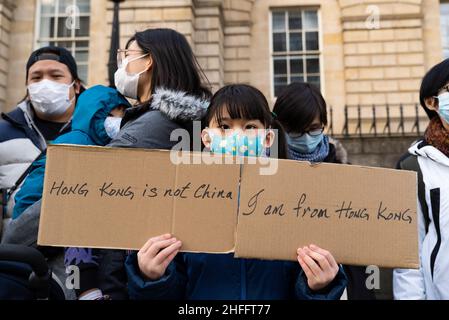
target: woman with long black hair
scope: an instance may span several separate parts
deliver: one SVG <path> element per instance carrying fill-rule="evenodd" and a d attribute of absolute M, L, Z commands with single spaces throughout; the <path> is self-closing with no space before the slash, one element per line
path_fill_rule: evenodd
<path fill-rule="evenodd" d="M 170 29 L 149 29 L 135 34 L 128 42 L 124 50 L 119 50 L 118 57 L 119 68 L 114 76 L 117 88 L 122 94 L 137 101 L 137 106 L 129 110 L 121 124 L 122 129 L 116 140 L 112 141 L 111 146 L 122 147 L 135 147 L 169 149 L 177 143 L 170 140 L 170 135 L 173 130 L 181 127 L 189 129 L 193 120 L 200 120 L 206 111 L 211 94 L 208 88 L 202 84 L 206 80 L 187 40 L 182 34 Z"/>

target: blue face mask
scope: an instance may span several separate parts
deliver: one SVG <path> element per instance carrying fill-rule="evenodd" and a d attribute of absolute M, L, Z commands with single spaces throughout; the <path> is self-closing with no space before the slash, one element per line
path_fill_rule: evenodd
<path fill-rule="evenodd" d="M 445 122 L 449 124 L 449 92 L 446 92 L 438 96 L 439 109 L 438 112 L 440 116 Z"/>
<path fill-rule="evenodd" d="M 305 154 L 309 154 L 315 151 L 316 149 L 322 141 L 324 136 L 323 132 L 319 135 L 315 136 L 313 136 L 307 133 L 304 134 L 298 137 L 292 137 L 288 134 L 286 135 L 287 137 L 287 141 L 289 148 L 290 148 L 299 153 Z"/>
<path fill-rule="evenodd" d="M 122 119 L 123 118 L 110 116 L 106 118 L 104 124 L 105 130 L 108 136 L 112 139 L 114 139 L 118 134 L 120 130 L 120 127 Z"/>
<path fill-rule="evenodd" d="M 258 133 L 254 135 L 249 136 L 239 132 L 234 132 L 230 134 L 223 136 L 221 134 L 217 134 L 210 132 L 209 133 L 211 140 L 210 152 L 214 153 L 218 153 L 235 156 L 252 156 L 257 157 L 262 155 L 264 151 L 264 142 L 265 138 L 264 135 Z"/>

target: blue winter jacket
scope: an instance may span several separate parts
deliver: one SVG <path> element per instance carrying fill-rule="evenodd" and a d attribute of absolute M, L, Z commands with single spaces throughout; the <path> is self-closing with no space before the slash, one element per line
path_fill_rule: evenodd
<path fill-rule="evenodd" d="M 157 281 L 147 281 L 143 279 L 137 264 L 137 254 L 135 253 L 127 257 L 126 266 L 128 277 L 128 291 L 131 299 L 180 299 L 203 300 L 282 300 L 300 299 L 332 300 L 340 298 L 347 284 L 346 276 L 341 268 L 334 281 L 322 290 L 314 292 L 309 289 L 306 277 L 298 262 L 284 261 L 272 261 L 249 259 L 235 259 L 232 254 L 226 254 L 180 253 L 168 267 L 165 275 Z"/>
<path fill-rule="evenodd" d="M 121 105 L 127 108 L 130 107 L 129 102 L 114 89 L 99 85 L 91 88 L 85 91 L 79 96 L 72 120 L 72 130 L 54 140 L 53 144 L 97 145 L 102 146 L 108 144 L 111 140 L 107 134 L 104 127 L 105 120 L 113 109 Z M 32 163 L 29 174 L 15 197 L 15 204 L 13 212 L 13 220 L 18 217 L 30 206 L 42 198 L 43 184 L 45 169 L 46 157 L 44 154 Z"/>

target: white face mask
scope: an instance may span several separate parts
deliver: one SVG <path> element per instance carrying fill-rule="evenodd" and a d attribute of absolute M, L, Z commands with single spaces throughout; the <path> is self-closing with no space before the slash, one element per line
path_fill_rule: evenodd
<path fill-rule="evenodd" d="M 45 79 L 44 80 L 29 85 L 28 90 L 31 102 L 34 108 L 45 115 L 54 116 L 58 116 L 64 114 L 69 108 L 75 98 L 70 99 L 70 88 L 74 85 L 75 81 L 74 81 L 69 85 Z"/>
<path fill-rule="evenodd" d="M 122 119 L 123 118 L 110 116 L 106 118 L 104 124 L 105 130 L 108 136 L 112 139 L 114 139 L 118 134 L 120 130 L 120 127 Z"/>
<path fill-rule="evenodd" d="M 138 98 L 138 83 L 140 75 L 147 71 L 149 69 L 146 69 L 138 73 L 134 74 L 128 74 L 126 70 L 128 64 L 133 61 L 140 59 L 148 55 L 147 53 L 143 55 L 130 60 L 128 58 L 124 59 L 122 65 L 120 65 L 114 76 L 115 80 L 115 84 L 118 91 L 125 96 L 129 98 L 137 100 Z"/>

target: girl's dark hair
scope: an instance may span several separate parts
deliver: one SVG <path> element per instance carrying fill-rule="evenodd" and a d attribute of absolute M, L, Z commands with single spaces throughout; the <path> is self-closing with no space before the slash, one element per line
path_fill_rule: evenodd
<path fill-rule="evenodd" d="M 206 98 L 210 97 L 211 93 L 208 87 L 203 86 L 202 81 L 204 79 L 208 83 L 207 79 L 198 62 L 185 36 L 175 30 L 163 28 L 149 29 L 141 32 L 137 32 L 127 43 L 126 47 L 127 49 L 134 40 L 145 53 L 149 53 L 153 59 L 151 93 L 153 93 L 157 87 L 186 92 L 197 97 Z"/>
<path fill-rule="evenodd" d="M 420 92 L 420 104 L 424 109 L 430 119 L 438 116 L 438 113 L 436 111 L 430 110 L 426 107 L 425 99 L 438 95 L 438 91 L 449 82 L 449 59 L 447 59 L 431 68 L 423 78 L 421 85 Z"/>
<path fill-rule="evenodd" d="M 280 122 L 288 132 L 303 133 L 312 123 L 317 116 L 319 116 L 321 123 L 326 126 L 327 124 L 327 108 L 326 103 L 319 89 L 314 85 L 307 83 L 293 83 L 283 89 L 278 97 L 273 110 L 277 115 Z"/>
<path fill-rule="evenodd" d="M 287 159 L 288 157 L 285 132 L 282 126 L 270 110 L 268 103 L 264 95 L 257 89 L 251 86 L 242 84 L 235 84 L 226 86 L 217 91 L 212 98 L 211 102 L 203 121 L 203 127 L 207 127 L 214 118 L 219 124 L 222 120 L 223 110 L 228 112 L 231 119 L 239 119 L 258 120 L 263 124 L 265 128 L 270 128 L 276 130 L 277 141 L 278 145 L 278 158 L 283 159 Z"/>

